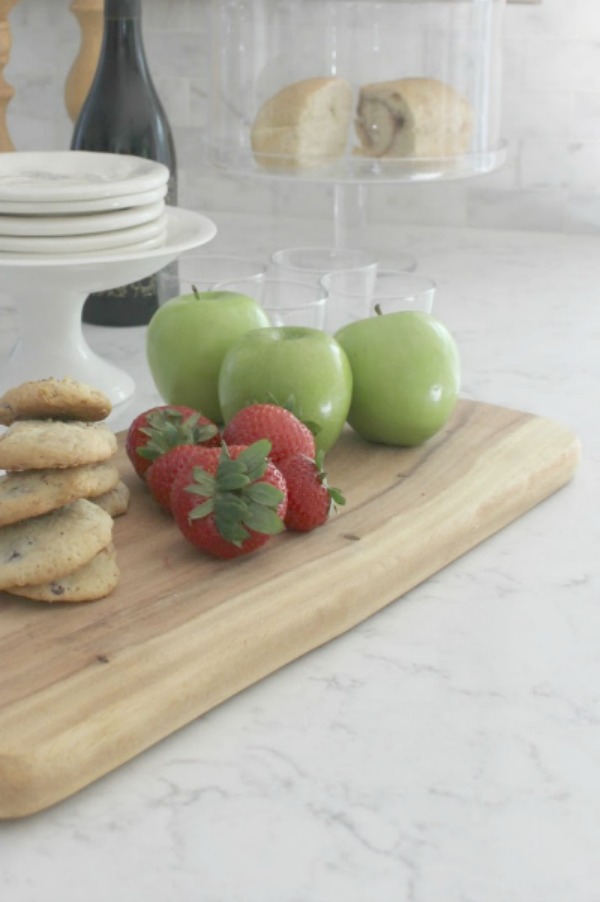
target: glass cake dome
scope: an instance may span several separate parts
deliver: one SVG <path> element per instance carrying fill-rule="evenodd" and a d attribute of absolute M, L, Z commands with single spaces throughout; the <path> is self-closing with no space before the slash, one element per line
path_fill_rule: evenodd
<path fill-rule="evenodd" d="M 210 160 L 218 167 L 254 176 L 336 182 L 409 181 L 460 178 L 489 172 L 504 163 L 506 151 L 500 133 L 501 65 L 503 0 L 211 0 L 212 54 L 208 140 Z"/>

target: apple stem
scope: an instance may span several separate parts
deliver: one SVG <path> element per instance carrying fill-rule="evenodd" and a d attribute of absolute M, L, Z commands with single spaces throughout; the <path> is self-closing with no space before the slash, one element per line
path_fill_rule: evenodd
<path fill-rule="evenodd" d="M 199 299 L 200 298 L 200 294 L 197 288 L 193 283 L 192 286 L 192 290 L 194 295 L 196 299 Z"/>
<path fill-rule="evenodd" d="M 379 316 L 383 315 L 383 312 L 379 303 L 374 304 L 374 310 L 377 315 Z"/>

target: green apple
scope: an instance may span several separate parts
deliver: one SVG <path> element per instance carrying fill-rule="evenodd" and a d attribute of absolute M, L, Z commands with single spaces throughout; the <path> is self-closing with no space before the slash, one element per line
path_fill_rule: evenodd
<path fill-rule="evenodd" d="M 454 409 L 460 386 L 460 364 L 459 353 L 453 337 L 444 324 L 430 314 L 414 311 L 404 311 L 374 316 L 348 324 L 339 330 L 335 337 L 347 353 L 353 373 L 353 394 L 347 422 L 366 440 L 392 445 L 413 446 L 421 444 L 441 429 Z"/>
<path fill-rule="evenodd" d="M 222 422 L 223 418 L 218 398 L 218 377 L 223 357 L 230 346 L 242 335 L 250 330 L 270 325 L 266 312 L 255 300 L 248 296 L 227 291 L 206 291 L 186 294 L 169 300 L 154 313 L 148 325 L 146 339 L 146 355 L 152 377 L 161 396 L 167 404 L 188 406 L 201 411 L 206 416 L 218 423 Z"/>
<path fill-rule="evenodd" d="M 225 354 L 219 378 L 219 399 L 226 423 L 242 408 L 253 403 L 269 402 L 287 406 L 315 432 L 315 442 L 318 450 L 327 451 L 333 446 L 345 424 L 350 404 L 352 391 L 352 372 L 345 353 L 333 336 L 319 329 L 297 326 L 283 326 L 259 329 L 241 336 Z"/>

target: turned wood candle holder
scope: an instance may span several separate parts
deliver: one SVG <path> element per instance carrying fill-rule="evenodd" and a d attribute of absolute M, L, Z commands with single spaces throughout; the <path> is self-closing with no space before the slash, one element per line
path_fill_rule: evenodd
<path fill-rule="evenodd" d="M 8 18 L 11 10 L 21 0 L 0 0 L 0 152 L 14 151 L 15 147 L 10 137 L 7 124 L 7 107 L 15 92 L 15 88 L 4 79 L 3 71 L 9 60 L 12 44 L 12 40 Z"/>
<path fill-rule="evenodd" d="M 81 33 L 81 42 L 78 54 L 71 67 L 65 83 L 65 104 L 71 120 L 75 122 L 88 93 L 96 71 L 103 36 L 103 14 L 104 0 L 72 0 L 69 8 L 78 21 Z"/>

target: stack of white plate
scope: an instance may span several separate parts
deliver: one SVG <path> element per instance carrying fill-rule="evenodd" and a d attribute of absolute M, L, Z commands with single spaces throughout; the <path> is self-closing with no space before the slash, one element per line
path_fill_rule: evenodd
<path fill-rule="evenodd" d="M 0 255 L 39 257 L 49 255 L 67 256 L 116 254 L 143 251 L 163 246 L 167 235 L 167 213 L 165 202 L 169 172 L 165 165 L 134 156 L 77 151 L 4 153 L 0 155 Z"/>

